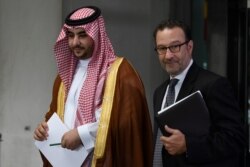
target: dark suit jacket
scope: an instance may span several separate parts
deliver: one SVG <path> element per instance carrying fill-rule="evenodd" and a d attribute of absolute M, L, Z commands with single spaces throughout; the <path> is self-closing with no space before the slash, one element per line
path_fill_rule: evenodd
<path fill-rule="evenodd" d="M 194 62 L 190 68 L 184 80 L 179 93 L 177 97 L 177 101 L 194 92 L 200 90 L 202 94 L 210 113 L 211 125 L 209 134 L 205 136 L 196 137 L 185 134 L 187 149 L 187 153 L 182 155 L 174 156 L 169 155 L 164 148 L 162 152 L 163 156 L 163 166 L 170 167 L 235 167 L 239 167 L 240 161 L 244 147 L 245 144 L 243 122 L 243 111 L 240 111 L 231 86 L 226 79 L 218 75 L 198 67 Z M 163 100 L 165 91 L 170 80 L 167 80 L 156 89 L 154 93 L 154 115 L 161 109 L 161 104 Z M 158 125 L 155 122 L 154 132 L 157 132 Z"/>

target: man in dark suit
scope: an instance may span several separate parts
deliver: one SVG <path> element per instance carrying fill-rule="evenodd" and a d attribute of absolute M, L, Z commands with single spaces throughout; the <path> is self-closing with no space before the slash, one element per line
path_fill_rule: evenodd
<path fill-rule="evenodd" d="M 239 110 L 232 88 L 227 79 L 223 77 L 203 69 L 198 66 L 192 58 L 193 44 L 190 28 L 185 24 L 183 22 L 171 20 L 167 20 L 159 24 L 155 30 L 154 35 L 157 54 L 162 68 L 171 76 L 154 91 L 154 113 L 156 117 L 157 112 L 163 108 L 166 101 L 166 97 L 168 93 L 169 85 L 170 80 L 174 78 L 179 80 L 174 88 L 175 92 L 175 102 L 200 89 L 209 111 L 211 126 L 207 135 L 199 136 L 193 136 L 185 133 L 178 129 L 176 129 L 166 126 L 165 129 L 171 136 L 161 136 L 160 138 L 156 138 L 158 131 L 159 133 L 158 126 L 155 122 L 154 133 L 156 143 L 160 141 L 162 150 L 162 164 L 157 166 L 171 167 L 239 167 L 240 161 L 245 143 L 243 124 L 243 112 Z M 156 162 L 154 157 L 154 167 L 157 167 Z"/>

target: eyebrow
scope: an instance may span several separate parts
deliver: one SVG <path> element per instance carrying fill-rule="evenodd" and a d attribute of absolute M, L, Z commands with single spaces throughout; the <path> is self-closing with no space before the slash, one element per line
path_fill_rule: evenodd
<path fill-rule="evenodd" d="M 82 31 L 75 33 L 77 34 L 86 34 L 86 31 L 84 30 Z M 69 30 L 68 30 L 66 34 L 73 33 L 74 35 L 74 32 Z"/>
<path fill-rule="evenodd" d="M 80 35 L 81 34 L 87 34 L 86 31 L 79 31 L 81 32 L 76 33 Z"/>
<path fill-rule="evenodd" d="M 173 41 L 169 44 L 168 45 L 160 44 L 156 46 L 158 46 L 169 47 L 178 45 L 183 42 L 179 41 L 178 39 L 177 41 Z"/>

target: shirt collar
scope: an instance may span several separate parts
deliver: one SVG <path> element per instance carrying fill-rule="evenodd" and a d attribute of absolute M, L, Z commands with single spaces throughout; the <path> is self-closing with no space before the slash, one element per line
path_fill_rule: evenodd
<path fill-rule="evenodd" d="M 78 68 L 82 68 L 87 67 L 89 62 L 90 62 L 91 58 L 87 58 L 89 59 L 80 59 L 78 62 L 78 66 L 77 64 Z"/>

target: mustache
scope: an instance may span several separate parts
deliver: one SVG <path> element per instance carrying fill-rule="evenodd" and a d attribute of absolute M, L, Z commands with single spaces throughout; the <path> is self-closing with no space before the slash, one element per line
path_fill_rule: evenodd
<path fill-rule="evenodd" d="M 166 64 L 170 64 L 176 62 L 175 60 L 171 59 L 165 59 L 162 61 Z"/>
<path fill-rule="evenodd" d="M 84 49 L 86 48 L 78 45 L 72 48 L 73 50 L 76 49 Z"/>

